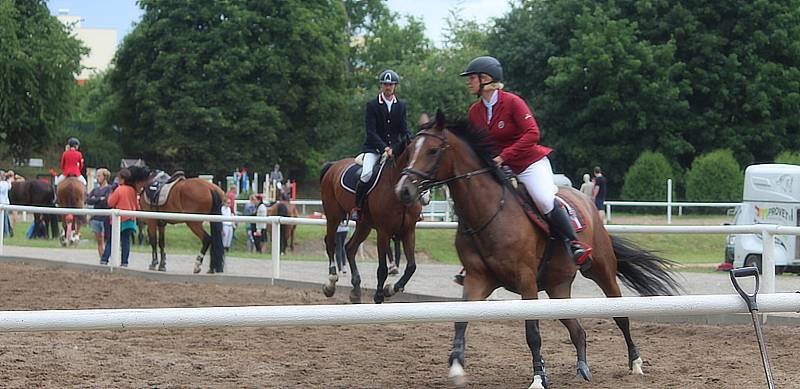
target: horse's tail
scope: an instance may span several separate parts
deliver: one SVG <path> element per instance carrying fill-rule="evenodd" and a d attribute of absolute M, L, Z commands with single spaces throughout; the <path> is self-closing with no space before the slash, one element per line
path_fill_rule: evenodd
<path fill-rule="evenodd" d="M 280 226 L 280 252 L 285 255 L 289 235 L 289 231 L 290 225 L 281 223 Z M 277 215 L 283 217 L 289 217 L 289 210 L 285 203 L 279 202 L 277 205 Z"/>
<path fill-rule="evenodd" d="M 331 161 L 327 161 L 322 167 L 320 173 L 320 178 L 319 176 L 320 182 L 321 182 L 328 170 L 333 166 L 335 162 Z"/>
<path fill-rule="evenodd" d="M 224 262 L 224 250 L 222 240 L 222 222 L 210 222 L 211 238 L 211 267 L 215 272 L 219 273 L 223 272 Z M 222 204 L 221 197 L 213 188 L 210 190 L 212 198 L 212 204 L 210 214 L 215 215 L 221 215 L 221 208 Z"/>
<path fill-rule="evenodd" d="M 642 296 L 669 295 L 679 294 L 682 289 L 669 270 L 676 263 L 667 259 L 655 255 L 651 252 L 637 246 L 632 242 L 623 238 L 611 236 L 613 250 L 618 260 L 617 274 L 624 284 L 637 292 Z"/>

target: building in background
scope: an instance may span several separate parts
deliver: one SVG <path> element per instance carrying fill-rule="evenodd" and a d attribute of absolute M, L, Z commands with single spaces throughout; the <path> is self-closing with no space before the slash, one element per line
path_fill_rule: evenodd
<path fill-rule="evenodd" d="M 79 16 L 69 15 L 69 9 L 59 9 L 57 19 L 70 28 L 76 38 L 80 40 L 90 50 L 89 54 L 81 58 L 81 65 L 83 69 L 76 79 L 81 85 L 94 74 L 103 72 L 109 67 L 117 48 L 117 31 L 114 29 L 82 28 L 80 23 L 84 20 Z"/>

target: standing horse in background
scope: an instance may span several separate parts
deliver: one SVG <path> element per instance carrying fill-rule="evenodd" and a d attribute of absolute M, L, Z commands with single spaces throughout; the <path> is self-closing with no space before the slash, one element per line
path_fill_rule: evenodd
<path fill-rule="evenodd" d="M 268 208 L 268 216 L 299 217 L 299 213 L 296 206 L 290 201 L 287 193 L 280 193 L 278 201 Z M 294 245 L 296 225 L 292 224 L 281 224 L 281 243 L 280 250 L 282 254 L 285 254 L 287 246 L 292 251 L 294 251 Z M 268 224 L 268 230 L 271 236 L 272 223 Z"/>
<path fill-rule="evenodd" d="M 52 185 L 49 183 L 37 180 L 29 181 L 17 181 L 13 182 L 9 195 L 10 203 L 14 205 L 54 207 L 54 201 L 55 197 Z M 53 214 L 43 214 L 35 213 L 33 218 L 34 228 L 33 237 L 42 236 L 48 239 L 48 224 L 50 233 L 49 239 L 56 239 L 59 235 L 58 216 Z M 37 231 L 42 227 L 44 231 Z"/>
<path fill-rule="evenodd" d="M 59 208 L 84 208 L 85 198 L 86 194 L 84 185 L 78 178 L 72 177 L 67 177 L 57 186 L 56 195 L 56 202 Z M 68 214 L 63 216 L 64 233 L 61 237 L 61 246 L 77 245 L 80 239 L 80 226 L 85 223 L 85 215 L 77 215 Z"/>
<path fill-rule="evenodd" d="M 396 195 L 407 204 L 413 204 L 419 191 L 442 184 L 448 185 L 460 221 L 455 243 L 459 258 L 466 270 L 463 286 L 463 299 L 473 301 L 486 299 L 497 287 L 503 287 L 521 295 L 522 299 L 537 299 L 539 290 L 545 290 L 551 298 L 569 298 L 577 268 L 566 252 L 561 240 L 550 240 L 545 228 L 519 199 L 523 192 L 517 192 L 493 161 L 494 149 L 485 132 L 462 125 L 447 126 L 442 115 L 437 115 L 435 127 L 416 134 L 418 139 L 408 147 L 415 157 L 410 161 L 396 187 Z M 609 236 L 592 201 L 576 189 L 561 187 L 557 195 L 583 217 L 579 238 L 593 247 L 593 266 L 582 273 L 597 284 L 607 297 L 621 297 L 617 277 L 641 295 L 670 295 L 679 291 L 679 287 L 667 269 L 671 262 L 634 247 L 619 238 Z M 541 353 L 541 339 L 537 320 L 525 320 L 527 342 L 533 358 L 533 377 L 530 388 L 546 388 L 549 383 Z M 459 387 L 465 384 L 464 362 L 466 322 L 456 322 L 452 351 L 449 358 L 450 376 Z M 591 374 L 586 357 L 586 334 L 577 319 L 562 319 L 577 353 L 577 372 L 580 377 L 590 382 Z M 615 321 L 622 332 L 628 348 L 628 367 L 634 374 L 642 374 L 642 360 L 632 339 L 628 317 L 615 317 Z"/>
<path fill-rule="evenodd" d="M 150 203 L 143 192 L 140 197 L 140 207 L 143 211 L 221 215 L 221 209 L 225 195 L 224 191 L 216 185 L 200 178 L 180 179 L 171 185 L 165 202 L 159 205 Z M 210 236 L 203 228 L 203 222 L 193 221 L 170 221 L 154 219 L 146 219 L 149 240 L 152 250 L 152 259 L 149 269 L 153 270 L 166 271 L 165 236 L 165 230 L 166 224 L 186 223 L 189 228 L 202 242 L 200 253 L 196 258 L 193 273 L 199 273 L 206 252 L 211 248 L 211 259 L 208 273 L 222 273 L 224 265 L 224 250 L 222 242 L 222 222 L 210 222 Z M 150 172 L 145 168 L 134 166 L 130 168 L 135 184 L 143 184 L 145 188 L 152 184 L 157 172 Z M 156 243 L 160 251 L 160 263 L 157 253 Z"/>
<path fill-rule="evenodd" d="M 377 230 L 378 266 L 377 272 L 378 283 L 374 297 L 375 303 L 382 303 L 384 299 L 402 291 L 416 269 L 415 254 L 415 227 L 423 206 L 417 200 L 405 204 L 401 203 L 394 194 L 394 186 L 400 177 L 401 170 L 408 160 L 408 152 L 404 151 L 395 159 L 390 159 L 381 164 L 377 164 L 376 171 L 370 184 L 371 191 L 366 200 L 364 210 L 364 222 L 358 223 L 352 236 L 346 244 L 346 252 L 351 272 L 351 281 L 353 288 L 350 295 L 351 302 L 358 304 L 361 300 L 361 279 L 355 260 L 356 253 L 360 245 L 368 236 L 373 228 Z M 321 169 L 321 197 L 327 221 L 327 230 L 325 238 L 326 249 L 329 259 L 329 272 L 328 281 L 323 287 L 324 294 L 329 297 L 333 296 L 338 276 L 334 257 L 336 246 L 336 229 L 355 205 L 354 185 L 349 190 L 344 188 L 342 182 L 358 179 L 359 169 L 355 168 L 353 157 L 333 162 L 326 163 Z M 403 241 L 405 255 L 408 263 L 402 276 L 394 285 L 384 285 L 388 276 L 387 255 L 390 239 L 395 235 Z"/>

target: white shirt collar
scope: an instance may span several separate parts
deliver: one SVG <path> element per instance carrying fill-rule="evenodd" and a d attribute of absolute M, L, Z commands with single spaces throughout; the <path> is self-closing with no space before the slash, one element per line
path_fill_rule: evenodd
<path fill-rule="evenodd" d="M 390 113 L 391 111 L 392 104 L 396 103 L 397 99 L 396 100 L 396 95 L 392 95 L 392 96 L 391 100 L 387 99 L 383 94 L 384 93 L 380 93 L 378 97 L 379 102 L 387 105 L 387 109 Z"/>
<path fill-rule="evenodd" d="M 498 98 L 498 90 L 495 90 L 492 95 L 490 99 L 488 101 L 482 97 L 481 98 L 481 99 L 487 110 L 487 123 L 490 123 L 492 118 L 493 110 L 493 105 L 497 104 Z"/>

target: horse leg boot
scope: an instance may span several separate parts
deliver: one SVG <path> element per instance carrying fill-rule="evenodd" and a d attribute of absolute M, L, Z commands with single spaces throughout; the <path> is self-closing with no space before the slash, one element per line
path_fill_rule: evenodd
<path fill-rule="evenodd" d="M 565 241 L 565 246 L 570 256 L 574 262 L 579 268 L 581 272 L 587 271 L 591 266 L 591 247 L 584 243 L 579 241 L 569 218 L 565 210 L 560 205 L 558 200 L 554 200 L 555 202 L 553 210 L 549 213 L 545 215 L 549 225 L 553 231 Z"/>
<path fill-rule="evenodd" d="M 366 197 L 367 188 L 367 184 L 360 180 L 359 180 L 356 188 L 355 199 L 355 203 L 356 205 L 351 214 L 351 219 L 359 222 L 363 221 L 364 213 L 363 209 Z"/>

